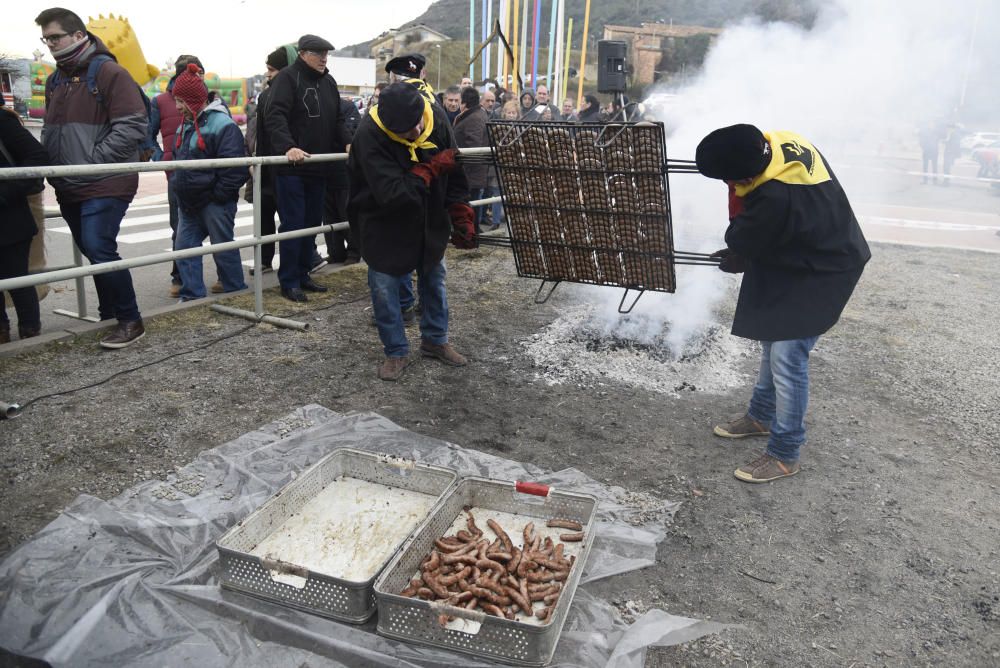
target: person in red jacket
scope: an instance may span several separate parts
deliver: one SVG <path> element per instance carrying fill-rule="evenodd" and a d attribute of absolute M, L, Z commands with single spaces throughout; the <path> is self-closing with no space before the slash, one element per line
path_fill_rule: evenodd
<path fill-rule="evenodd" d="M 147 113 L 140 89 L 99 38 L 88 31 L 79 16 L 64 8 L 52 8 L 39 13 L 35 21 L 57 64 L 57 71 L 48 77 L 46 85 L 46 115 L 41 138 L 52 165 L 82 165 L 137 162 L 147 126 Z M 113 262 L 121 259 L 117 249 L 117 237 L 123 217 L 138 188 L 138 173 L 50 178 L 62 213 L 81 252 L 94 264 Z M 145 334 L 129 270 L 119 270 L 93 276 L 98 296 L 98 309 L 101 320 L 118 319 L 118 325 L 99 342 L 103 348 L 116 349 L 131 345 Z M 92 64 L 98 65 L 92 90 L 88 84 Z"/>

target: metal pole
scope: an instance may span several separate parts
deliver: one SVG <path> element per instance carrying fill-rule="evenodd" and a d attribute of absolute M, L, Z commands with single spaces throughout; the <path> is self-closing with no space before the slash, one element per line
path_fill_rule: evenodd
<path fill-rule="evenodd" d="M 518 27 L 520 7 L 520 0 L 513 0 L 514 4 L 512 21 L 510 34 L 512 51 L 511 78 L 511 85 L 510 89 L 513 93 L 516 99 L 520 92 L 518 84 L 518 76 L 520 59 L 519 56 L 519 32 Z"/>
<path fill-rule="evenodd" d="M 469 60 L 472 61 L 475 51 L 475 0 L 470 0 L 469 5 L 469 10 L 470 14 L 469 19 Z M 470 62 L 469 69 L 469 74 L 471 79 L 475 80 L 475 62 Z"/>
<path fill-rule="evenodd" d="M 583 34 L 582 49 L 580 64 L 578 89 L 577 100 L 577 108 L 582 107 L 583 92 L 585 73 L 588 33 L 590 14 L 591 0 L 586 0 Z"/>
<path fill-rule="evenodd" d="M 557 20 L 558 0 L 551 0 L 550 20 L 549 29 L 549 40 L 547 57 L 546 84 L 549 89 L 550 99 L 550 104 L 555 104 L 558 91 L 553 88 L 553 64 L 555 56 L 555 50 L 557 26 Z"/>
<path fill-rule="evenodd" d="M 257 322 L 263 322 L 284 328 L 293 329 L 299 331 L 307 331 L 310 324 L 279 317 L 263 314 L 258 314 L 248 311 L 219 304 L 212 304 L 209 309 L 226 315 L 230 315 Z"/>
<path fill-rule="evenodd" d="M 262 208 L 261 203 L 263 170 L 261 165 L 254 166 L 253 202 L 253 235 L 256 242 L 253 249 L 254 259 L 254 278 L 255 312 L 260 317 L 264 316 L 263 301 L 262 248 L 260 241 L 262 226 Z"/>
<path fill-rule="evenodd" d="M 571 54 L 572 31 L 573 25 L 573 18 L 569 17 L 566 32 L 565 57 L 562 82 L 562 99 L 566 99 L 568 93 L 569 69 Z M 579 105 L 575 106 L 579 109 Z"/>
<path fill-rule="evenodd" d="M 98 322 L 99 319 L 89 315 L 86 294 L 86 285 L 84 277 L 80 277 L 75 280 L 77 306 L 78 310 L 75 313 L 65 309 L 54 309 L 53 313 L 91 322 Z M 74 261 L 73 267 L 79 267 L 83 266 L 83 257 L 78 247 L 74 241 L 72 245 Z"/>

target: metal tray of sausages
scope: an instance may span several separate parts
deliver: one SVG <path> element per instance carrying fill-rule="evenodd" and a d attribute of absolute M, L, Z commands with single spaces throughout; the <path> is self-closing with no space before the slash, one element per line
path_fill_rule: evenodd
<path fill-rule="evenodd" d="M 513 483 L 469 476 L 460 480 L 435 509 L 432 515 L 388 565 L 376 581 L 375 590 L 379 610 L 377 631 L 384 636 L 436 646 L 516 665 L 543 666 L 551 661 L 593 542 L 597 499 L 593 496 L 554 489 L 533 483 Z M 546 521 L 553 519 L 573 520 L 583 526 L 583 541 L 564 544 L 575 558 L 558 600 L 546 621 L 540 621 L 526 616 L 513 620 L 458 606 L 401 595 L 434 547 L 434 541 L 463 525 L 470 511 L 488 539 L 496 535 L 486 529 L 488 519 L 496 516 L 516 547 L 523 547 L 522 526 L 531 521 L 542 535 L 566 534 L 568 529 L 546 528 Z"/>
<path fill-rule="evenodd" d="M 322 616 L 352 623 L 363 623 L 375 613 L 376 603 L 373 587 L 377 575 L 428 517 L 458 476 L 451 470 L 395 457 L 341 447 L 322 458 L 217 540 L 221 586 Z"/>

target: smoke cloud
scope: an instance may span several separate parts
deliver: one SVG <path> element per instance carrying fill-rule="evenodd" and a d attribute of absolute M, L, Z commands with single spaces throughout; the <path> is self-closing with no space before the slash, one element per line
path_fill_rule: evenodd
<path fill-rule="evenodd" d="M 851 197 L 853 185 L 864 185 L 864 197 L 878 197 L 878 173 L 839 169 L 851 155 L 875 156 L 890 147 L 916 144 L 916 125 L 929 119 L 956 121 L 962 113 L 973 117 L 977 110 L 1000 110 L 991 75 L 998 64 L 983 62 L 1000 28 L 1000 10 L 989 0 L 957 0 L 946 3 L 917 0 L 837 0 L 823 2 L 813 28 L 748 20 L 728 27 L 712 46 L 700 75 L 684 89 L 652 91 L 676 93 L 661 118 L 669 129 L 668 156 L 693 160 L 696 144 L 713 129 L 737 123 L 752 123 L 763 129 L 791 130 L 804 135 L 822 151 Z M 715 312 L 721 298 L 731 294 L 734 279 L 710 267 L 678 266 L 678 291 L 674 295 L 646 294 L 639 302 L 632 317 L 624 318 L 616 313 L 620 295 L 611 290 L 599 291 L 605 329 L 646 343 L 665 332 L 674 354 L 680 356 L 691 339 L 723 319 Z M 728 220 L 725 184 L 696 175 L 671 175 L 671 195 L 676 248 L 687 251 L 710 252 L 725 246 L 723 236 Z M 974 34 L 978 48 L 970 49 Z"/>

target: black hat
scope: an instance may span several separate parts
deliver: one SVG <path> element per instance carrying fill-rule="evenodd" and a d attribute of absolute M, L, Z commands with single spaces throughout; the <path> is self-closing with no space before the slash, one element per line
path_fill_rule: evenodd
<path fill-rule="evenodd" d="M 335 50 L 334 46 L 326 40 L 316 35 L 307 34 L 300 37 L 298 41 L 297 47 L 299 51 L 331 51 Z"/>
<path fill-rule="evenodd" d="M 738 124 L 713 131 L 702 140 L 696 150 L 696 163 L 699 172 L 710 178 L 735 181 L 755 177 L 766 169 L 772 157 L 769 143 L 759 129 L 752 125 Z"/>
<path fill-rule="evenodd" d="M 417 126 L 423 115 L 425 107 L 425 100 L 416 87 L 406 83 L 400 82 L 389 85 L 380 92 L 378 106 L 378 115 L 384 126 L 389 130 L 397 134 L 408 132 Z"/>
<path fill-rule="evenodd" d="M 426 59 L 421 54 L 415 53 L 398 56 L 388 61 L 385 67 L 386 73 L 392 73 L 413 78 L 418 78 L 426 63 Z"/>
<path fill-rule="evenodd" d="M 288 66 L 288 57 L 286 47 L 279 47 L 269 54 L 266 59 L 266 64 L 275 69 L 280 70 Z"/>

